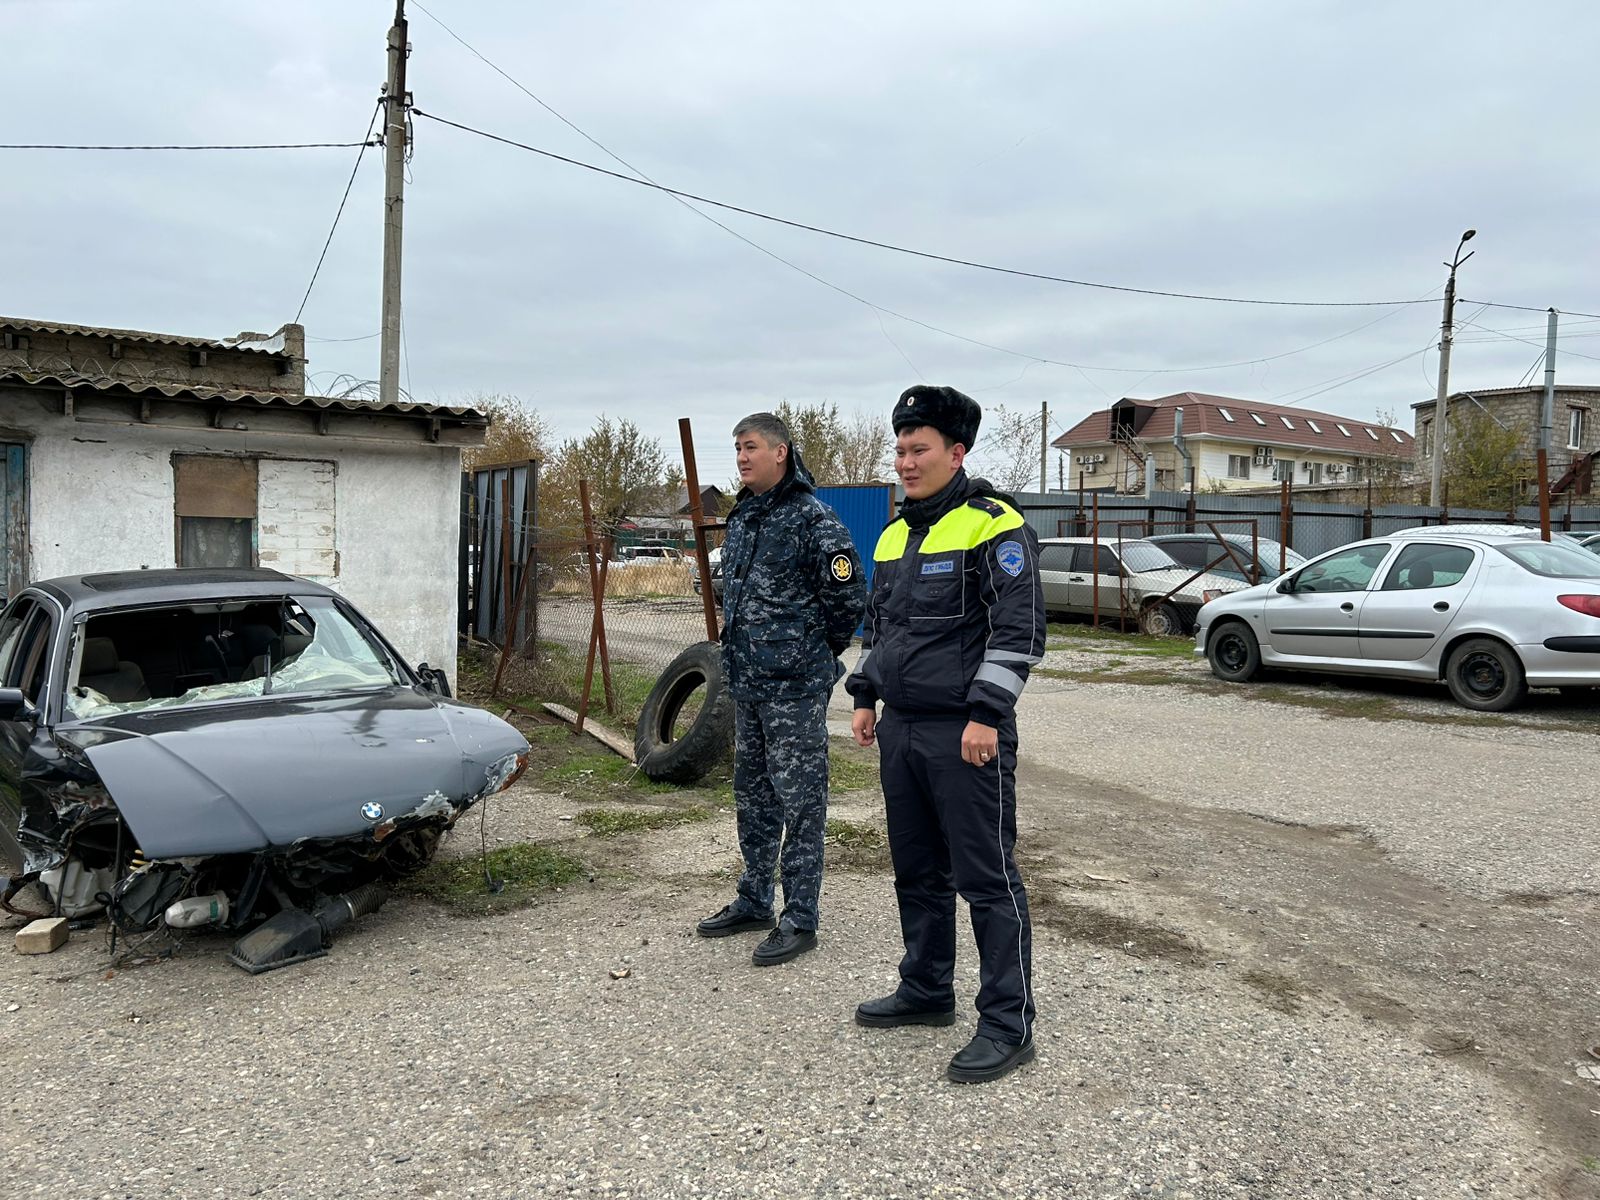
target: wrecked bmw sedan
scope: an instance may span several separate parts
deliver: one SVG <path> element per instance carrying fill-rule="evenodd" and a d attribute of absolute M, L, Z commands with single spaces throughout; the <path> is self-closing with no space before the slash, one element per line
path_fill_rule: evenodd
<path fill-rule="evenodd" d="M 229 957 L 252 973 L 319 956 L 339 926 L 381 905 L 391 883 L 429 863 L 443 834 L 468 808 L 514 783 L 526 767 L 528 743 L 514 728 L 485 711 L 451 701 L 445 674 L 424 664 L 411 669 L 358 610 L 328 588 L 269 570 L 170 569 L 90 575 L 34 583 L 16 595 L 0 615 L 0 875 L 0 904 L 23 915 L 45 915 L 12 907 L 22 889 L 34 883 L 57 916 L 83 916 L 103 910 L 118 931 L 207 925 L 239 936 Z"/>

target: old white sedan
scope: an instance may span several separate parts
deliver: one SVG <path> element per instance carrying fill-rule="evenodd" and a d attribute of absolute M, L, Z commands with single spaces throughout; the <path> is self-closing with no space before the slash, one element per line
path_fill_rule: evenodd
<path fill-rule="evenodd" d="M 1521 702 L 1529 686 L 1582 689 L 1600 686 L 1600 559 L 1570 545 L 1501 534 L 1420 534 L 1410 530 L 1407 535 L 1367 540 L 1331 552 L 1280 578 L 1208 603 L 1199 612 L 1195 652 L 1206 656 L 1216 677 L 1237 683 L 1252 679 L 1263 666 L 1329 673 L 1443 680 L 1458 703 L 1479 711 L 1503 711 Z"/>

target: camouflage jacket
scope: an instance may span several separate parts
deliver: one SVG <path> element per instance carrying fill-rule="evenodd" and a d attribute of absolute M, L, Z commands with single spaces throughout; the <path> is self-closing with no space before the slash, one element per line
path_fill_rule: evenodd
<path fill-rule="evenodd" d="M 815 496 L 814 484 L 793 446 L 787 474 L 777 486 L 760 495 L 742 489 L 730 516 L 721 559 L 725 584 L 722 647 L 723 672 L 735 699 L 768 701 L 830 691 L 839 676 L 835 661 L 851 643 L 867 598 L 859 559 L 850 535 L 833 511 Z"/>

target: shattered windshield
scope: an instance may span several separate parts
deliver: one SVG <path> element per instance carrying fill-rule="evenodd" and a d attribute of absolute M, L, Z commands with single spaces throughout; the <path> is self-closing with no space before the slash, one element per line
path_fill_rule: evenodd
<path fill-rule="evenodd" d="M 391 685 L 402 681 L 386 655 L 326 597 L 282 598 L 261 600 L 210 602 L 91 615 L 76 639 L 66 697 L 68 713 L 80 720 L 128 713 L 274 695 L 302 695 Z"/>

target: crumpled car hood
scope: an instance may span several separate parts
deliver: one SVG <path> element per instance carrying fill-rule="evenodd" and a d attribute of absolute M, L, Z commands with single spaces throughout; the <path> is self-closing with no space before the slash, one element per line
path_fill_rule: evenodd
<path fill-rule="evenodd" d="M 289 845 L 302 839 L 361 836 L 382 820 L 402 817 L 422 807 L 438 811 L 442 800 L 459 807 L 478 796 L 494 763 L 527 748 L 522 735 L 489 713 L 398 687 L 356 695 L 276 698 L 190 710 L 171 709 L 132 714 L 63 729 L 57 735 L 84 751 L 147 857 L 152 859 L 250 852 Z"/>

